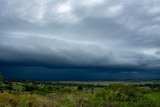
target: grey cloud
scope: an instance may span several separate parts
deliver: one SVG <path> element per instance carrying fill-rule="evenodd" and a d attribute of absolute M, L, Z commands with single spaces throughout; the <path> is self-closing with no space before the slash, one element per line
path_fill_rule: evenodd
<path fill-rule="evenodd" d="M 21 65 L 19 64 L 34 66 L 50 66 L 53 68 L 57 66 L 62 67 L 99 67 L 107 68 L 112 67 L 118 67 L 127 68 L 127 67 L 148 69 L 159 68 L 159 57 L 155 51 L 159 49 L 159 32 L 160 27 L 159 20 L 160 13 L 155 10 L 160 8 L 157 4 L 160 4 L 160 2 L 155 0 L 153 1 L 149 0 L 145 1 L 132 0 L 128 2 L 119 0 L 115 1 L 110 0 L 110 1 L 99 0 L 90 1 L 82 0 L 81 3 L 76 3 L 79 2 L 70 0 L 66 1 L 55 1 L 47 0 L 43 1 L 35 0 L 31 0 L 27 1 L 23 0 L 17 0 L 13 1 L 5 0 L 1 0 L 0 3 L 0 58 L 1 64 L 7 63 Z"/>

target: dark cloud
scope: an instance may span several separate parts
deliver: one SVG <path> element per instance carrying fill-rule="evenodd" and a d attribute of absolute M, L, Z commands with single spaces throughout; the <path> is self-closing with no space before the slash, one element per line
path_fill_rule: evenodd
<path fill-rule="evenodd" d="M 20 80 L 18 79 L 25 80 L 23 79 L 36 80 L 53 80 L 58 81 L 58 80 L 62 81 L 63 80 L 67 80 L 71 81 L 71 80 L 75 81 L 85 80 L 83 81 L 88 81 L 95 80 L 93 81 L 99 80 L 103 81 L 110 80 L 136 80 L 159 80 L 160 73 L 155 71 L 121 71 L 121 69 L 118 73 L 118 71 L 102 69 L 64 69 L 49 69 L 42 67 L 31 67 L 17 66 L 13 66 L 7 67 L 5 66 L 1 67 L 0 65 L 0 68 L 5 79 L 16 80 Z"/>
<path fill-rule="evenodd" d="M 29 66 L 27 67 L 36 66 L 57 69 L 105 69 L 108 71 L 140 71 L 158 71 L 159 67 L 160 57 L 159 53 L 160 39 L 159 35 L 160 33 L 160 11 L 159 2 L 156 0 L 148 0 L 144 1 L 132 0 L 128 2 L 120 0 L 113 1 L 111 0 L 107 1 L 103 0 L 82 0 L 79 4 L 77 0 L 66 0 L 68 1 L 58 0 L 54 1 L 50 0 L 41 1 L 37 0 L 31 0 L 27 1 L 23 0 L 16 0 L 12 1 L 6 0 L 1 0 L 0 3 L 0 62 L 1 66 Z"/>

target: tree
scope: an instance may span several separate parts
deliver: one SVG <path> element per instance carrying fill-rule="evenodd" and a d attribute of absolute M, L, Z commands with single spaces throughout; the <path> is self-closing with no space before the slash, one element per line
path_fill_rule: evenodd
<path fill-rule="evenodd" d="M 0 91 L 2 91 L 4 87 L 3 86 L 3 82 L 4 80 L 2 75 L 1 74 L 0 72 Z"/>
<path fill-rule="evenodd" d="M 77 90 L 82 90 L 83 89 L 82 85 L 78 85 Z"/>
<path fill-rule="evenodd" d="M 0 71 L 0 83 L 3 83 L 4 81 L 4 79 Z"/>

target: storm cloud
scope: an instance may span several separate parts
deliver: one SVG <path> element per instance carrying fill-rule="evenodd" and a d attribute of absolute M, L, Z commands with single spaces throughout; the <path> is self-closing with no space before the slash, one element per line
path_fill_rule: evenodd
<path fill-rule="evenodd" d="M 11 0 L 0 0 L 0 63 L 1 67 L 6 66 L 34 66 L 45 67 L 53 69 L 99 69 L 99 68 L 112 70 L 115 69 L 122 71 L 145 71 L 154 70 L 158 71 L 160 67 L 160 2 L 157 0 L 129 0 L 131 1 L 123 0 L 80 0 L 82 1 L 74 0 Z"/>

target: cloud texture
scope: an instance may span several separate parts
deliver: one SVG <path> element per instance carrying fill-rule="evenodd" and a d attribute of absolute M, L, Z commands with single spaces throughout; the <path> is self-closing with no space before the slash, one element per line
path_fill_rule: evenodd
<path fill-rule="evenodd" d="M 21 66 L 41 66 L 49 68 L 79 68 L 83 69 L 101 68 L 105 69 L 110 68 L 115 69 L 134 70 L 158 70 L 160 67 L 160 2 L 157 0 L 111 0 L 81 0 L 81 2 L 78 0 L 0 0 L 0 62 L 1 66 L 8 66 L 12 65 Z"/>

